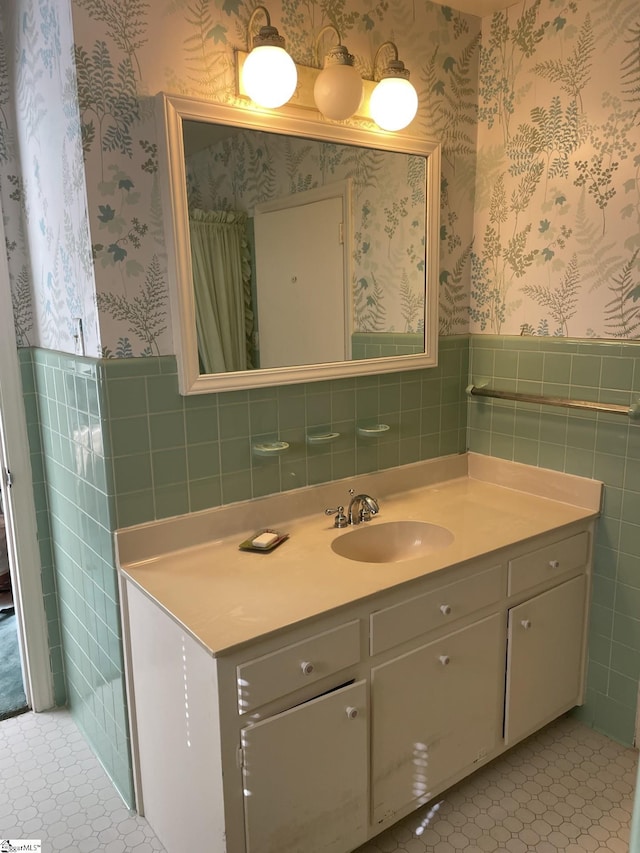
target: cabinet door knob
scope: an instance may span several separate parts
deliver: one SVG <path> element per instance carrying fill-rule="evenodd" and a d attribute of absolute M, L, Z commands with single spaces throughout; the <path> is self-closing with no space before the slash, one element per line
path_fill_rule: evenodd
<path fill-rule="evenodd" d="M 311 662 L 302 662 L 300 666 L 301 670 L 304 675 L 311 675 L 314 671 L 314 664 Z"/>
<path fill-rule="evenodd" d="M 350 706 L 348 706 L 345 710 L 346 716 L 350 719 L 355 719 L 358 715 L 359 713 L 358 708 Z"/>
<path fill-rule="evenodd" d="M 521 626 L 526 630 L 530 629 L 532 624 L 530 620 L 528 619 L 525 619 L 521 620 Z"/>
<path fill-rule="evenodd" d="M 451 614 L 451 606 L 447 604 L 444 604 L 440 605 L 440 610 L 443 615 L 447 616 Z"/>
<path fill-rule="evenodd" d="M 450 661 L 450 657 L 447 655 L 440 655 L 439 658 L 440 663 L 444 666 L 445 666 L 449 665 Z"/>
<path fill-rule="evenodd" d="M 560 566 L 560 562 L 557 560 L 550 560 L 549 562 L 549 566 L 553 569 L 558 569 Z"/>

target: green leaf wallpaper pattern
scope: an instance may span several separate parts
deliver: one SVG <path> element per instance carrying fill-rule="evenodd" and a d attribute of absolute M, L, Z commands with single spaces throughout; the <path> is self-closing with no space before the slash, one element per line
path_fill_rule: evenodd
<path fill-rule="evenodd" d="M 640 276 L 636 264 L 638 256 L 640 250 L 636 250 L 617 275 L 612 276 L 612 281 L 609 287 L 611 297 L 605 308 L 605 324 L 611 336 L 615 338 L 636 338 L 640 336 Z"/>
<path fill-rule="evenodd" d="M 246 48 L 246 30 L 253 2 L 174 0 L 151 15 L 143 3 L 136 6 L 135 32 L 125 45 L 123 27 L 116 32 L 114 18 L 107 15 L 107 8 L 122 6 L 123 22 L 132 8 L 130 2 L 77 0 L 74 4 L 74 37 L 82 68 L 78 72 L 90 211 L 103 351 L 115 356 L 122 350 L 120 342 L 127 339 L 135 354 L 144 352 L 148 343 L 127 325 L 114 300 L 134 301 L 142 280 L 139 274 L 122 275 L 125 264 L 136 261 L 136 271 L 148 268 L 152 254 L 158 258 L 161 276 L 166 280 L 165 258 L 157 243 L 161 215 L 151 157 L 147 154 L 157 137 L 149 94 L 162 90 L 234 102 L 234 47 Z M 441 67 L 442 84 L 428 99 L 447 132 L 449 160 L 445 168 L 462 176 L 449 196 L 454 204 L 471 196 L 469 176 L 473 174 L 476 70 L 480 21 L 469 16 L 446 13 L 436 4 L 391 3 L 372 0 L 288 0 L 268 6 L 273 21 L 286 36 L 288 48 L 299 62 L 315 62 L 315 36 L 326 23 L 337 25 L 363 73 L 370 73 L 376 46 L 393 36 L 419 90 L 425 42 Z M 377 203 L 375 193 L 384 194 L 384 173 L 375 158 L 354 151 L 349 162 L 343 157 L 341 165 L 363 189 L 360 202 L 366 227 L 358 228 L 356 254 L 365 268 L 355 278 L 354 289 L 364 288 L 363 328 L 402 329 L 415 325 L 410 292 L 414 287 L 410 270 L 422 264 L 420 244 L 413 240 L 405 257 L 394 251 L 397 229 L 415 224 L 410 207 L 422 202 L 416 176 L 410 172 L 401 179 L 407 186 L 405 209 Z M 189 202 L 199 208 L 210 194 L 222 197 L 226 204 L 251 188 L 257 196 L 270 197 L 275 179 L 266 159 L 249 151 L 231 186 L 221 192 L 212 177 L 203 187 L 189 182 Z M 128 173 L 141 197 L 122 221 L 123 210 L 111 198 L 111 171 Z M 302 153 L 291 148 L 286 164 L 289 190 L 299 192 L 314 186 L 315 172 L 300 166 Z M 107 239 L 104 232 L 118 222 L 122 236 L 133 215 L 149 226 L 138 247 Z M 467 202 L 467 212 L 452 222 L 452 231 L 458 231 L 456 249 L 471 242 L 472 212 Z M 465 331 L 469 320 L 463 310 L 450 311 L 450 328 L 453 334 Z M 338 168 L 337 151 L 329 152 L 319 166 L 324 180 Z M 393 304 L 383 295 L 383 266 L 393 269 Z M 173 350 L 168 329 L 154 341 L 162 354 Z M 100 212 L 108 206 L 115 211 L 112 221 L 104 222 Z M 379 235 L 372 212 L 387 219 Z M 421 118 L 420 127 L 431 136 L 440 134 Z M 137 93 L 137 112 L 131 105 L 132 85 Z M 107 47 L 99 49 L 100 64 L 94 56 L 100 42 Z M 127 76 L 123 62 L 136 70 Z M 114 119 L 116 101 L 121 124 Z M 461 278 L 470 274 L 468 262 Z"/>
<path fill-rule="evenodd" d="M 148 23 L 146 18 L 147 10 L 151 9 L 151 4 L 142 0 L 124 0 L 117 2 L 110 0 L 75 0 L 78 7 L 86 10 L 92 19 L 104 25 L 108 37 L 125 56 L 130 67 L 137 70 L 138 76 L 141 77 L 141 70 L 137 52 L 146 44 Z"/>
<path fill-rule="evenodd" d="M 83 147 L 86 155 L 97 138 L 102 152 L 118 151 L 131 157 L 133 152 L 131 129 L 139 114 L 133 67 L 129 57 L 122 60 L 114 67 L 107 43 L 101 40 L 95 43 L 90 52 L 81 47 L 76 47 L 75 54 L 79 104 L 82 124 Z M 104 161 L 101 157 L 101 176 L 104 180 Z"/>
<path fill-rule="evenodd" d="M 556 326 L 557 331 L 555 334 L 563 336 L 570 336 L 569 321 L 575 316 L 580 280 L 577 259 L 574 254 L 569 264 L 558 287 L 552 289 L 545 285 L 525 285 L 522 291 L 542 307 L 547 309 Z M 547 318 L 543 319 L 547 322 Z"/>
<path fill-rule="evenodd" d="M 560 85 L 560 89 L 568 95 L 571 101 L 578 105 L 581 113 L 583 112 L 582 91 L 591 78 L 592 64 L 592 58 L 595 47 L 590 15 L 587 15 L 576 40 L 575 47 L 566 59 L 554 59 L 541 62 L 534 66 L 534 72 L 540 76 Z"/>
<path fill-rule="evenodd" d="M 54 0 L 23 0 L 2 5 L 0 12 L 0 188 L 7 241 L 7 252 L 17 340 L 21 346 L 38 345 L 65 351 L 75 352 L 73 317 L 82 317 L 88 354 L 97 353 L 98 323 L 87 217 L 85 176 L 83 169 L 73 56 L 73 40 L 70 5 Z"/>
<path fill-rule="evenodd" d="M 98 304 L 101 310 L 110 315 L 113 319 L 127 323 L 129 331 L 145 344 L 141 353 L 133 352 L 129 339 L 120 338 L 116 350 L 116 354 L 130 356 L 138 354 L 143 356 L 160 355 L 157 340 L 166 330 L 166 289 L 158 258 L 154 255 L 146 272 L 144 284 L 138 293 L 132 297 L 122 296 L 111 293 L 98 294 Z M 110 352 L 103 349 L 103 354 Z"/>
<path fill-rule="evenodd" d="M 0 28 L 0 161 L 7 161 L 9 158 L 9 144 L 10 130 L 8 122 L 8 109 L 10 97 L 9 74 L 7 52 L 7 47 L 3 30 Z"/>
<path fill-rule="evenodd" d="M 225 89 L 227 73 L 227 26 L 215 19 L 211 3 L 206 0 L 194 0 L 185 9 L 185 19 L 191 30 L 184 42 L 185 59 L 188 69 L 188 80 L 191 87 L 207 96 L 214 96 Z"/>
<path fill-rule="evenodd" d="M 559 3 L 554 0 L 537 0 L 522 7 L 513 7 L 484 21 L 480 63 L 478 149 L 488 153 L 478 159 L 470 312 L 471 330 L 507 334 L 538 334 L 638 338 L 633 281 L 638 278 L 638 249 L 640 245 L 640 187 L 638 183 L 640 76 L 638 6 L 634 0 Z"/>
<path fill-rule="evenodd" d="M 27 267 L 22 267 L 12 284 L 12 302 L 17 343 L 19 347 L 27 347 L 31 345 L 29 335 L 33 328 L 33 317 L 31 307 L 31 301 L 30 278 Z"/>
<path fill-rule="evenodd" d="M 640 113 L 640 23 L 636 0 L 529 0 L 482 20 L 430 2 L 371 0 L 280 0 L 269 8 L 297 61 L 314 62 L 316 33 L 329 22 L 338 27 L 363 73 L 370 74 L 376 46 L 393 37 L 420 93 L 416 129 L 443 141 L 440 265 L 440 330 L 444 334 L 480 331 L 519 334 L 522 328 L 601 337 L 637 337 L 633 296 L 619 301 L 637 276 L 640 223 L 638 124 Z M 234 103 L 234 48 L 245 48 L 253 0 L 169 0 L 160 6 L 139 0 L 69 0 L 69 6 L 47 0 L 22 0 L 3 9 L 0 36 L 0 183 L 8 226 L 13 298 L 19 310 L 20 341 L 73 351 L 72 316 L 82 311 L 89 340 L 87 353 L 171 353 L 162 214 L 157 172 L 157 136 L 152 95 L 161 90 Z M 406 323 L 382 294 L 377 242 L 361 228 L 356 254 L 369 264 L 368 273 L 355 278 L 368 328 Z M 152 340 L 114 308 L 141 298 L 152 266 L 155 286 L 165 290 L 164 315 Z M 38 227 L 38 207 L 61 222 L 61 237 L 47 229 L 45 255 L 33 270 L 28 248 Z M 15 92 L 21 136 L 32 151 L 18 164 L 14 132 L 6 107 Z M 373 191 L 382 179 L 374 164 L 353 161 L 352 168 Z M 314 178 L 297 167 L 293 153 L 289 165 L 291 187 L 298 192 L 312 185 Z M 66 189 L 41 168 L 48 160 L 65 163 L 71 186 Z M 387 250 L 403 209 L 385 205 Z M 43 153 L 41 139 L 60 139 L 60 126 L 71 146 Z M 570 313 L 554 303 L 570 284 L 577 298 Z M 260 164 L 249 160 L 244 181 L 261 179 L 266 189 L 272 176 L 255 174 Z M 401 265 L 394 281 L 397 296 L 406 288 Z M 372 194 L 362 195 L 363 216 L 373 208 Z M 415 185 L 407 174 L 405 195 L 413 201 Z M 94 266 L 88 236 L 74 238 L 90 224 Z M 84 171 L 73 152 L 82 142 Z M 72 209 L 73 227 L 64 226 L 66 208 Z M 67 257 L 81 254 L 75 265 Z M 61 286 L 62 299 L 51 292 Z"/>

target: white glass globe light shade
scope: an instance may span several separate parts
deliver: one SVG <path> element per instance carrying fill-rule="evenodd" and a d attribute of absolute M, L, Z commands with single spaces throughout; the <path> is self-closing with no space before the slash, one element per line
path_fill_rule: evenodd
<path fill-rule="evenodd" d="M 314 86 L 314 98 L 317 108 L 326 118 L 338 121 L 347 119 L 356 112 L 362 100 L 363 90 L 363 83 L 360 75 L 353 65 L 335 63 L 328 65 L 320 73 L 316 79 Z"/>
<path fill-rule="evenodd" d="M 293 96 L 297 83 L 297 72 L 294 61 L 282 47 L 271 45 L 263 45 L 253 48 L 245 60 L 242 71 L 242 80 L 244 89 L 251 99 L 260 106 L 268 108 L 276 108 L 283 105 Z"/>
<path fill-rule="evenodd" d="M 371 116 L 379 127 L 388 131 L 397 131 L 403 129 L 412 121 L 416 114 L 418 105 L 418 98 L 415 88 L 408 80 L 401 77 L 388 77 L 382 79 L 377 85 L 372 93 L 370 101 L 370 108 Z"/>

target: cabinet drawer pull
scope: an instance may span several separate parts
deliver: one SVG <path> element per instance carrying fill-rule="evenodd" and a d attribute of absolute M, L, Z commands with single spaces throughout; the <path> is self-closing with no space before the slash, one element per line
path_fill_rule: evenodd
<path fill-rule="evenodd" d="M 549 566 L 553 569 L 558 569 L 560 566 L 560 562 L 557 560 L 550 560 L 549 562 Z"/>
<path fill-rule="evenodd" d="M 304 675 L 309 675 L 313 673 L 315 668 L 313 662 L 302 662 L 300 666 L 301 670 Z"/>
<path fill-rule="evenodd" d="M 440 663 L 444 666 L 445 666 L 449 665 L 450 661 L 450 657 L 447 655 L 440 655 L 439 658 Z"/>
<path fill-rule="evenodd" d="M 440 610 L 443 615 L 447 616 L 451 614 L 451 606 L 447 604 L 444 604 L 440 605 Z"/>
<path fill-rule="evenodd" d="M 346 715 L 349 719 L 353 719 L 357 718 L 359 713 L 358 708 L 350 706 L 348 706 L 345 710 Z"/>
<path fill-rule="evenodd" d="M 530 620 L 528 619 L 525 619 L 521 620 L 521 626 L 526 630 L 530 629 L 532 624 Z"/>

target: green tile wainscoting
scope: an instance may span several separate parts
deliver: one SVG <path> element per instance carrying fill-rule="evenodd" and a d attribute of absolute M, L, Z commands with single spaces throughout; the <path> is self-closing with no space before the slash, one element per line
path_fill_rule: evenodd
<path fill-rule="evenodd" d="M 462 336 L 442 340 L 438 368 L 384 375 L 182 398 L 179 394 L 175 357 L 96 360 L 43 349 L 20 349 L 22 376 L 29 428 L 52 662 L 56 681 L 56 700 L 62 705 L 65 696 L 74 717 L 127 803 L 133 798 L 113 534 L 116 528 L 466 450 L 466 403 L 464 392 L 468 375 L 468 337 Z M 289 442 L 289 452 L 275 459 L 252 455 L 252 444 L 277 439 Z M 390 426 L 379 438 L 360 438 L 356 427 L 380 423 Z M 308 432 L 340 432 L 332 444 L 311 445 L 306 442 Z"/>
<path fill-rule="evenodd" d="M 352 346 L 352 358 L 360 359 L 411 354 L 418 354 L 424 351 L 424 333 L 394 333 L 358 332 L 353 334 L 351 338 Z"/>
<path fill-rule="evenodd" d="M 179 396 L 174 357 L 101 361 L 107 392 L 117 527 L 180 514 L 463 451 L 466 444 L 466 403 L 464 393 L 468 372 L 468 338 L 445 338 L 440 348 L 438 368 L 188 397 Z M 254 455 L 252 445 L 276 440 L 288 442 L 289 450 L 275 458 Z M 356 427 L 382 423 L 390 427 L 377 438 L 360 437 Z M 310 433 L 340 433 L 334 442 L 312 445 L 305 440 Z"/>
<path fill-rule="evenodd" d="M 596 538 L 590 626 L 587 701 L 579 713 L 586 722 L 624 744 L 633 743 L 640 664 L 640 424 L 626 417 L 476 397 L 469 401 L 469 449 L 476 452 L 601 480 L 605 483 L 604 507 Z M 640 398 L 640 342 L 620 342 L 544 337 L 472 335 L 470 339 L 470 382 L 506 390 L 628 405 Z"/>
<path fill-rule="evenodd" d="M 57 587 L 54 567 L 49 508 L 45 477 L 44 452 L 42 442 L 40 407 L 35 382 L 32 349 L 19 349 L 18 351 L 29 446 L 41 572 L 41 579 L 45 609 L 55 704 L 61 706 L 65 704 L 67 699 L 61 637 Z"/>
<path fill-rule="evenodd" d="M 57 603 L 59 647 L 52 646 L 55 639 L 49 624 L 52 659 L 60 649 L 67 702 L 76 721 L 128 806 L 134 803 L 118 597 L 113 540 L 115 512 L 102 362 L 42 349 L 20 350 L 32 459 L 39 440 L 41 448 L 40 468 L 34 467 L 37 507 L 45 507 L 38 515 L 38 533 L 47 532 L 49 539 L 40 541 L 41 551 L 47 542 L 46 555 L 50 552 Z"/>
<path fill-rule="evenodd" d="M 453 453 L 470 450 L 601 479 L 606 483 L 605 506 L 596 544 L 587 705 L 579 713 L 595 727 L 626 744 L 632 741 L 640 655 L 640 428 L 624 418 L 483 399 L 466 400 L 465 389 L 470 380 L 508 389 L 627 403 L 640 391 L 639 344 L 473 335 L 441 339 L 438 368 L 191 397 L 179 396 L 174 357 L 95 360 L 40 349 L 20 350 L 43 562 L 43 577 L 58 698 L 63 697 L 62 674 L 66 677 L 67 701 L 92 746 L 128 802 L 132 795 L 113 533 L 121 527 Z M 253 443 L 286 440 L 290 450 L 275 459 L 254 455 Z M 357 427 L 384 422 L 390 429 L 374 439 L 359 436 Z M 340 437 L 328 444 L 308 444 L 305 437 L 312 432 L 338 432 Z"/>

